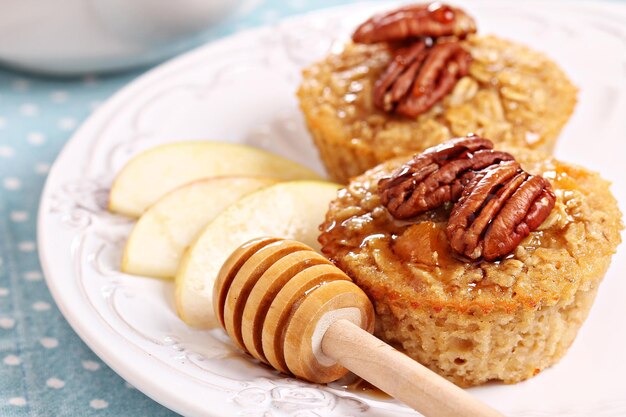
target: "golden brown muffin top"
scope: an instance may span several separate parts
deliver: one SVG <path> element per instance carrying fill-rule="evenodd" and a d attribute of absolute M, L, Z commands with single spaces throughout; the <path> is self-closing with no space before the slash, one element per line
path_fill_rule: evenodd
<path fill-rule="evenodd" d="M 469 68 L 469 74 L 458 81 L 451 93 L 429 110 L 416 118 L 408 118 L 378 110 L 373 103 L 373 91 L 375 83 L 392 59 L 392 53 L 387 44 L 368 45 L 349 43 L 340 51 L 305 69 L 298 95 L 303 99 L 311 92 L 318 106 L 331 105 L 352 143 L 366 142 L 376 147 L 379 160 L 430 147 L 452 137 L 466 135 L 469 131 L 491 139 L 496 143 L 506 143 L 550 152 L 560 129 L 571 114 L 576 101 L 576 89 L 557 65 L 542 54 L 523 45 L 490 35 L 471 35 L 460 44 L 472 55 L 473 60 Z"/>
<path fill-rule="evenodd" d="M 409 222 L 395 219 L 381 203 L 377 190 L 379 179 L 388 176 L 409 157 L 399 158 L 382 164 L 352 180 L 331 204 L 320 237 L 324 252 L 375 298 L 384 297 L 410 307 L 427 306 L 434 309 L 453 308 L 461 311 L 486 313 L 495 309 L 513 310 L 522 307 L 536 309 L 557 303 L 563 297 L 570 297 L 583 285 L 595 285 L 603 277 L 607 257 L 611 256 L 620 242 L 621 214 L 607 182 L 597 174 L 575 165 L 561 162 L 533 151 L 507 148 L 529 173 L 543 176 L 550 181 L 556 195 L 556 206 L 540 227 L 521 242 L 511 255 L 501 261 L 470 263 L 453 256 L 445 231 L 450 209 L 449 205 L 423 214 Z M 597 268 L 597 282 L 584 282 L 579 276 L 578 271 Z"/>

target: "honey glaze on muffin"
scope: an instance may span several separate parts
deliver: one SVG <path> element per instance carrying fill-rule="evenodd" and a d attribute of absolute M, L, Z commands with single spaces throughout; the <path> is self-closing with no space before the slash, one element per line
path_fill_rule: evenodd
<path fill-rule="evenodd" d="M 448 296 L 461 297 L 464 302 L 460 304 L 455 299 L 455 308 L 465 311 L 480 306 L 483 312 L 488 312 L 495 307 L 492 297 L 508 293 L 511 297 L 503 307 L 513 308 L 520 303 L 536 304 L 536 296 L 549 289 L 554 290 L 567 285 L 567 280 L 536 282 L 531 271 L 547 269 L 555 272 L 563 266 L 561 262 L 551 266 L 545 263 L 553 258 L 568 257 L 567 235 L 569 226 L 580 216 L 579 191 L 566 187 L 576 181 L 569 175 L 566 166 L 554 165 L 547 175 L 553 177 L 558 196 L 555 208 L 544 224 L 522 241 L 514 252 L 495 262 L 472 261 L 454 252 L 450 246 L 446 230 L 452 207 L 451 202 L 406 221 L 395 219 L 380 202 L 377 181 L 386 177 L 384 168 L 388 163 L 372 170 L 370 179 L 363 182 L 356 180 L 338 194 L 338 200 L 345 208 L 334 216 L 332 221 L 322 226 L 323 232 L 320 238 L 323 252 L 335 260 L 340 253 L 342 257 L 359 257 L 362 250 L 367 248 L 378 270 L 391 276 L 412 277 L 405 283 L 417 290 L 423 289 L 436 296 L 422 302 L 432 302 L 437 308 L 445 305 Z M 523 263 L 531 258 L 536 258 L 530 266 Z"/>
<path fill-rule="evenodd" d="M 605 181 L 594 173 L 529 150 L 507 148 L 526 171 L 543 177 L 549 182 L 555 198 L 554 205 L 543 222 L 509 253 L 494 261 L 468 259 L 452 249 L 446 230 L 454 202 L 450 201 L 409 219 L 396 219 L 381 202 L 379 182 L 389 177 L 407 161 L 407 157 L 386 162 L 352 180 L 331 204 L 320 238 L 323 252 L 352 277 L 374 302 L 379 318 L 378 335 L 429 367 L 460 385 L 473 385 L 496 379 L 511 383 L 530 377 L 559 360 L 574 339 L 591 306 L 598 286 L 620 241 L 621 215 Z"/>

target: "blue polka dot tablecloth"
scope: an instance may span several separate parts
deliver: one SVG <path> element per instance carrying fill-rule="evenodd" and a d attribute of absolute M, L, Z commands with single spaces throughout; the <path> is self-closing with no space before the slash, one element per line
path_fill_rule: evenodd
<path fill-rule="evenodd" d="M 116 91 L 146 70 L 103 76 L 91 75 L 73 79 L 44 78 L 0 68 L 0 416 L 169 416 L 175 414 L 147 397 L 123 380 L 103 363 L 75 334 L 56 307 L 43 278 L 36 246 L 36 218 L 40 195 L 49 169 L 55 158 L 74 131 L 98 106 Z M 206 41 L 250 27 L 273 22 L 285 16 L 330 6 L 353 2 L 332 0 L 248 0 L 239 10 L 207 34 Z"/>

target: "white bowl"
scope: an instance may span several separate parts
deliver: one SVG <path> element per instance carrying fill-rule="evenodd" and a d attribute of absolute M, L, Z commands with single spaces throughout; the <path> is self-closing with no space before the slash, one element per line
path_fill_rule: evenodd
<path fill-rule="evenodd" d="M 36 72 L 60 75 L 73 75 L 89 72 L 105 72 L 154 63 L 187 49 L 196 42 L 201 34 L 228 11 L 238 4 L 237 0 L 14 0 L 0 0 L 0 63 Z"/>

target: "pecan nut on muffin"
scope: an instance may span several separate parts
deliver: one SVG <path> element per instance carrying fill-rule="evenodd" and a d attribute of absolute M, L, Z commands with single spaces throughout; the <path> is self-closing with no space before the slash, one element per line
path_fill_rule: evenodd
<path fill-rule="evenodd" d="M 572 113 L 576 102 L 576 89 L 561 69 L 544 55 L 520 44 L 492 36 L 477 35 L 475 21 L 462 10 L 437 3 L 408 6 L 373 17 L 357 28 L 349 42 L 339 51 L 303 70 L 303 79 L 297 94 L 308 127 L 328 172 L 335 181 L 342 182 L 392 157 L 420 151 L 454 137 L 473 132 L 491 138 L 494 142 L 551 152 L 561 129 Z"/>
<path fill-rule="evenodd" d="M 621 214 L 607 182 L 597 174 L 528 149 L 508 148 L 508 152 L 494 150 L 492 141 L 471 136 L 449 141 L 429 149 L 408 161 L 406 157 L 385 162 L 353 179 L 331 204 L 319 238 L 324 253 L 355 280 L 373 301 L 378 316 L 376 333 L 381 338 L 448 379 L 462 386 L 477 385 L 493 379 L 513 383 L 530 377 L 559 360 L 573 341 L 590 309 L 601 281 L 620 242 Z"/>

